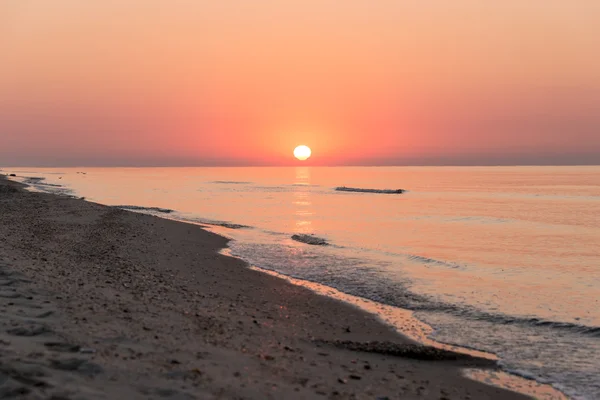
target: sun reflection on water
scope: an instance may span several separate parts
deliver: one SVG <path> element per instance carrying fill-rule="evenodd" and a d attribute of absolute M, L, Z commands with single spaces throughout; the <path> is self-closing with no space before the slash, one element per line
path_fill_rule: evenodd
<path fill-rule="evenodd" d="M 294 180 L 295 189 L 293 193 L 293 201 L 294 217 L 295 221 L 294 226 L 294 232 L 301 234 L 309 234 L 313 233 L 312 217 L 314 216 L 314 211 L 312 206 L 311 195 L 309 188 L 310 182 L 310 169 L 307 167 L 298 167 L 294 170 L 296 175 Z"/>

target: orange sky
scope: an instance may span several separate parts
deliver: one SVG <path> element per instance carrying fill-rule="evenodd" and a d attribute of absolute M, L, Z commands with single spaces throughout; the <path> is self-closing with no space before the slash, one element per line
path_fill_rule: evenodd
<path fill-rule="evenodd" d="M 1 0 L 0 5 L 0 165 L 196 165 L 295 164 L 290 153 L 296 144 L 308 144 L 313 150 L 312 164 L 361 164 L 600 163 L 600 0 L 508 0 L 500 1 L 460 0 L 399 1 L 395 0 L 251 0 L 196 1 L 192 0 Z"/>

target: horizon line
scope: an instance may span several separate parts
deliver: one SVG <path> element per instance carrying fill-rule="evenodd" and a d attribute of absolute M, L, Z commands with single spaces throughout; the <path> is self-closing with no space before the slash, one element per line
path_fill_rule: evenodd
<path fill-rule="evenodd" d="M 233 165 L 229 164 L 200 165 L 196 164 L 168 165 L 159 164 L 153 165 L 124 165 L 120 164 L 104 165 L 57 165 L 53 166 L 35 165 L 20 165 L 0 166 L 0 171 L 17 168 L 48 168 L 52 169 L 63 168 L 258 168 L 277 168 L 300 167 L 330 168 L 351 167 L 368 167 L 372 168 L 395 167 L 587 167 L 600 167 L 600 164 L 589 163 L 573 164 L 575 163 L 551 164 L 539 164 L 535 163 L 529 164 L 454 164 L 451 163 L 447 164 L 338 164 L 326 165 L 304 164 L 286 164 L 282 165 L 260 164 Z"/>

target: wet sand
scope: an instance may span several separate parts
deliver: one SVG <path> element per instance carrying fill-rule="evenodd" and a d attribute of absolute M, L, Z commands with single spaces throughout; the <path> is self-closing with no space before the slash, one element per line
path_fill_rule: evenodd
<path fill-rule="evenodd" d="M 495 361 L 422 346 L 401 335 L 369 313 L 271 275 L 248 268 L 243 261 L 217 253 L 228 244 L 226 239 L 196 226 L 55 195 L 26 192 L 20 184 L 0 178 L 0 377 L 0 397 L 75 399 L 266 399 L 326 398 L 337 399 L 516 399 L 528 397 L 464 378 L 460 368 L 497 369 Z"/>

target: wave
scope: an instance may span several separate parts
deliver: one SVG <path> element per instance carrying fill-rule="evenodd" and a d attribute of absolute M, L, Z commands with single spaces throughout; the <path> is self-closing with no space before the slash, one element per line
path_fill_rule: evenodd
<path fill-rule="evenodd" d="M 600 339 L 600 327 L 571 322 L 556 321 L 533 317 L 521 316 L 513 316 L 505 314 L 488 312 L 471 306 L 454 304 L 438 301 L 428 296 L 415 293 L 410 290 L 410 283 L 390 285 L 383 277 L 371 273 L 369 277 L 370 284 L 366 287 L 359 284 L 350 277 L 337 276 L 328 278 L 325 284 L 341 291 L 367 298 L 374 301 L 410 310 L 416 312 L 436 312 L 447 313 L 468 320 L 489 322 L 500 325 L 515 325 L 527 327 L 542 328 Z M 445 263 L 435 260 L 431 260 L 432 263 Z M 320 277 L 314 280 L 325 281 Z"/>
<path fill-rule="evenodd" d="M 160 213 L 169 214 L 174 212 L 174 210 L 170 209 L 163 208 L 157 207 L 147 207 L 131 205 L 117 205 L 112 207 L 133 211 L 145 211 L 156 212 Z"/>
<path fill-rule="evenodd" d="M 238 224 L 224 221 L 212 220 L 208 219 L 189 216 L 178 215 L 176 220 L 183 222 L 196 224 L 216 226 L 222 227 L 230 229 L 250 229 L 253 227 L 246 225 Z"/>
<path fill-rule="evenodd" d="M 42 177 L 23 177 L 21 182 L 29 187 L 31 190 L 43 193 L 55 194 L 55 195 L 71 197 L 76 198 L 72 190 L 62 185 L 58 184 L 54 184 L 45 182 L 46 178 Z"/>
<path fill-rule="evenodd" d="M 206 224 L 215 226 L 219 226 L 224 227 L 230 229 L 246 229 L 251 228 L 250 226 L 239 224 L 224 222 L 205 222 Z"/>
<path fill-rule="evenodd" d="M 515 316 L 485 311 L 471 306 L 448 303 L 411 291 L 409 282 L 390 284 L 385 278 L 374 272 L 371 265 L 367 268 L 363 268 L 358 264 L 353 264 L 355 260 L 345 259 L 338 263 L 331 259 L 323 260 L 324 254 L 320 254 L 319 260 L 327 264 L 330 269 L 328 273 L 323 275 L 322 267 L 315 267 L 314 274 L 307 268 L 302 268 L 302 273 L 284 268 L 278 263 L 271 265 L 264 259 L 250 259 L 249 262 L 257 265 L 262 268 L 275 271 L 299 279 L 320 283 L 350 294 L 366 298 L 377 302 L 410 310 L 416 312 L 441 312 L 471 320 L 485 321 L 502 325 L 517 325 L 553 329 L 596 338 L 600 338 L 600 327 L 570 322 L 555 321 L 532 317 L 520 316 Z M 410 253 L 382 252 L 392 256 L 401 257 L 413 262 L 442 267 L 456 269 L 468 267 L 469 265 L 435 259 Z M 295 234 L 290 237 L 298 242 L 316 246 L 329 246 L 343 249 L 347 246 L 331 244 L 327 239 L 310 234 Z M 270 235 L 288 235 L 282 232 L 271 231 L 264 231 Z M 343 271 L 333 271 L 332 267 L 338 264 L 342 266 Z M 354 270 L 354 274 L 348 274 L 348 267 L 351 263 Z M 235 255 L 246 258 L 247 254 L 242 252 Z M 269 252 L 261 249 L 260 253 L 264 254 Z M 369 249 L 360 248 L 361 251 L 369 251 Z M 364 281 L 369 281 L 368 285 L 364 285 Z"/>
<path fill-rule="evenodd" d="M 427 301 L 424 296 L 412 294 L 411 300 L 417 300 L 418 304 L 405 304 L 404 307 L 416 312 L 422 311 L 427 312 L 444 312 L 462 318 L 471 320 L 488 322 L 500 325 L 515 325 L 529 327 L 543 328 L 596 338 L 600 338 L 600 327 L 570 322 L 554 321 L 535 317 L 513 316 L 500 313 L 493 313 L 462 305 L 461 306 L 446 303 Z"/>
<path fill-rule="evenodd" d="M 391 282 L 376 270 L 373 263 L 357 258 L 338 257 L 331 254 L 320 254 L 316 263 L 302 263 L 301 268 L 294 262 L 281 264 L 277 256 L 272 259 L 268 254 L 281 254 L 277 246 L 264 248 L 261 247 L 255 252 L 249 253 L 247 249 L 235 253 L 243 258 L 249 257 L 249 262 L 262 268 L 274 270 L 285 275 L 330 286 L 342 292 L 369 299 L 377 302 L 418 312 L 445 313 L 468 320 L 487 322 L 500 325 L 511 325 L 547 329 L 595 338 L 600 338 L 600 327 L 573 322 L 556 321 L 527 316 L 516 316 L 488 311 L 464 304 L 456 304 L 444 302 L 423 294 L 415 293 L 409 280 Z M 432 265 L 441 266 L 448 268 L 462 268 L 462 265 L 410 254 L 403 254 L 409 259 Z M 325 239 L 312 235 L 294 235 L 292 239 L 304 243 L 311 241 L 321 245 L 331 245 Z M 386 269 L 391 266 L 382 264 L 381 268 Z"/>
<path fill-rule="evenodd" d="M 526 316 L 516 316 L 486 311 L 469 305 L 448 303 L 423 294 L 415 293 L 412 289 L 410 280 L 391 281 L 376 270 L 377 262 L 373 262 L 368 259 L 341 257 L 333 254 L 321 253 L 313 260 L 310 254 L 290 260 L 281 260 L 281 245 L 262 245 L 254 244 L 249 248 L 237 243 L 234 254 L 261 268 L 272 270 L 292 277 L 326 285 L 346 293 L 389 305 L 417 312 L 449 314 L 467 320 L 487 322 L 500 325 L 514 325 L 559 331 L 589 337 L 600 338 L 600 327 L 571 322 L 555 321 Z M 406 253 L 387 253 L 421 263 L 448 268 L 462 268 L 464 265 L 443 261 Z M 312 235 L 293 235 L 292 239 L 302 243 L 343 248 L 343 246 L 332 245 L 323 238 Z M 380 268 L 386 270 L 394 264 L 379 264 Z M 271 233 L 279 235 L 279 231 Z"/>
<path fill-rule="evenodd" d="M 350 192 L 369 193 L 392 194 L 401 194 L 405 192 L 407 190 L 401 189 L 378 189 L 358 188 L 354 188 L 342 186 L 340 187 L 336 187 L 335 190 L 338 191 Z"/>
<path fill-rule="evenodd" d="M 558 330 L 566 331 L 596 338 L 600 338 L 600 327 L 599 327 L 567 322 L 560 322 L 547 320 L 536 318 L 524 318 L 504 317 L 500 317 L 498 322 L 506 325 L 515 324 L 522 324 L 539 327 L 546 327 Z"/>
<path fill-rule="evenodd" d="M 462 265 L 455 263 L 438 260 L 422 256 L 409 254 L 399 254 L 409 259 L 409 260 L 423 263 L 431 265 L 435 265 L 447 267 L 451 268 L 456 269 L 463 267 Z"/>
<path fill-rule="evenodd" d="M 44 182 L 46 178 L 42 177 L 26 177 L 23 181 L 24 184 L 37 186 L 54 187 L 63 187 L 62 185 L 58 184 L 53 184 L 45 182 Z"/>
<path fill-rule="evenodd" d="M 517 220 L 503 218 L 499 218 L 480 216 L 464 216 L 460 217 L 447 218 L 442 222 L 452 222 L 471 223 L 475 223 L 496 224 L 503 223 L 516 222 Z"/>
<path fill-rule="evenodd" d="M 264 192 L 288 192 L 292 189 L 288 186 L 289 187 L 281 186 L 256 186 L 255 189 Z"/>
<path fill-rule="evenodd" d="M 322 246 L 327 245 L 329 244 L 326 239 L 318 237 L 313 235 L 303 234 L 295 234 L 291 236 L 291 238 L 296 241 L 311 245 L 317 245 Z"/>

